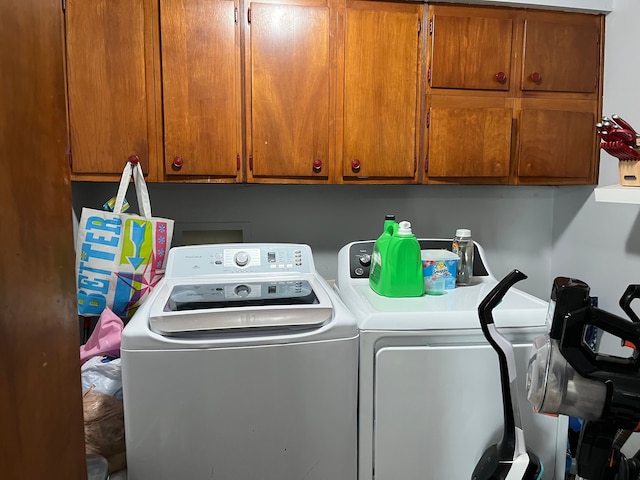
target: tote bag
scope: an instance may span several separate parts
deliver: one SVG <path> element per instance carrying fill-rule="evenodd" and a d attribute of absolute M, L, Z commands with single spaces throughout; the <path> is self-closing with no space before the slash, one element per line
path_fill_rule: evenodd
<path fill-rule="evenodd" d="M 99 316 L 107 306 L 120 318 L 130 318 L 164 275 L 168 250 L 171 245 L 174 223 L 171 219 L 152 217 L 148 191 L 140 164 L 128 162 L 124 169 L 117 194 L 113 212 L 88 208 L 83 208 L 78 228 L 76 258 L 78 313 L 83 316 Z M 134 180 L 140 215 L 122 213 L 122 207 L 132 175 Z"/>

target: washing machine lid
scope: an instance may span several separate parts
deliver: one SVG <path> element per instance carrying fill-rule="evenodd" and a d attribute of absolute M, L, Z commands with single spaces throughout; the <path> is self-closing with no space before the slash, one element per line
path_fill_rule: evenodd
<path fill-rule="evenodd" d="M 150 329 L 162 335 L 233 331 L 271 331 L 276 332 L 284 330 L 318 328 L 331 320 L 333 312 L 331 300 L 320 283 L 313 279 L 291 278 L 265 280 L 255 279 L 248 281 L 238 280 L 227 282 L 215 282 L 195 278 L 182 281 L 167 281 L 161 286 L 161 290 L 155 299 L 150 312 L 149 323 Z"/>

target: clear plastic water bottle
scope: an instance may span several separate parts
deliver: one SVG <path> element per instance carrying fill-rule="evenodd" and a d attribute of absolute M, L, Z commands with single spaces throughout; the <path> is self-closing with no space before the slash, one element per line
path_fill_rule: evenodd
<path fill-rule="evenodd" d="M 457 229 L 452 244 L 452 252 L 457 254 L 459 258 L 457 265 L 457 275 L 456 284 L 462 286 L 471 284 L 473 273 L 474 245 L 471 235 L 471 230 L 467 229 Z"/>

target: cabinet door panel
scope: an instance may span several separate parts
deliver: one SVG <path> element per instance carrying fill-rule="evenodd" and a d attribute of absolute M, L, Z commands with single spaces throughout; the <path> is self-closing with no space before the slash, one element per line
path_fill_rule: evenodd
<path fill-rule="evenodd" d="M 330 84 L 329 59 L 329 8 L 320 7 L 251 3 L 251 34 L 250 64 L 251 80 L 251 130 L 253 163 L 252 172 L 254 176 L 306 177 L 327 177 L 329 172 L 329 88 Z M 314 160 L 320 162 L 314 171 Z"/>
<path fill-rule="evenodd" d="M 440 15 L 436 13 L 433 18 L 431 75 L 430 86 L 434 88 L 481 89 L 508 91 L 510 84 L 509 79 L 511 63 L 513 20 L 506 18 L 489 18 Z M 504 80 L 499 82 L 500 73 L 504 74 Z"/>
<path fill-rule="evenodd" d="M 591 175 L 594 153 L 594 116 L 592 112 L 557 111 L 545 110 L 523 110 L 521 114 L 520 144 L 517 176 L 523 177 L 578 178 L 587 178 Z"/>
<path fill-rule="evenodd" d="M 406 11 L 386 11 L 371 9 L 346 9 L 345 61 L 343 177 L 356 177 L 414 178 L 416 169 L 416 136 L 419 88 L 419 15 L 415 7 L 409 5 Z"/>
<path fill-rule="evenodd" d="M 232 0 L 173 0 L 160 2 L 161 8 L 162 74 L 164 122 L 165 172 L 171 175 L 205 175 L 235 178 L 238 172 L 237 159 L 241 152 L 240 57 L 238 25 L 234 22 L 235 6 Z M 180 168 L 174 167 L 174 161 L 178 156 L 184 162 Z"/>
<path fill-rule="evenodd" d="M 108 0 L 66 0 L 66 37 L 69 114 L 71 147 L 73 159 L 72 168 L 73 174 L 121 174 L 129 156 L 138 155 L 145 174 L 149 172 L 149 140 L 154 120 L 147 110 L 147 96 L 153 97 L 153 92 L 147 90 L 147 63 L 151 54 L 151 46 L 146 34 L 151 30 L 145 19 L 144 2 L 137 0 L 124 0 L 116 2 Z"/>
<path fill-rule="evenodd" d="M 512 113 L 510 108 L 448 108 L 432 107 L 430 111 L 428 171 L 428 177 L 507 177 L 509 173 L 511 146 Z"/>
<path fill-rule="evenodd" d="M 526 20 L 525 25 L 524 62 L 522 84 L 522 90 L 588 93 L 593 93 L 597 91 L 599 71 L 599 27 L 593 24 L 583 25 L 575 25 L 563 23 L 551 23 L 534 20 Z M 539 80 L 535 81 L 538 74 Z"/>

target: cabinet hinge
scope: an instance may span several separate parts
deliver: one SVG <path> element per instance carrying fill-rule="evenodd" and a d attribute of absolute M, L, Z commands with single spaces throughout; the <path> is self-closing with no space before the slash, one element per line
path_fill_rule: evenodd
<path fill-rule="evenodd" d="M 238 9 L 236 6 L 234 9 L 234 23 L 238 24 Z"/>
<path fill-rule="evenodd" d="M 431 67 L 429 67 L 427 73 L 427 79 L 430 84 L 431 81 Z"/>
<path fill-rule="evenodd" d="M 241 161 L 239 153 L 237 156 L 237 170 L 238 172 L 241 168 Z"/>
<path fill-rule="evenodd" d="M 429 167 L 429 158 L 427 155 L 425 158 L 425 167 L 424 169 L 425 173 L 428 173 Z"/>
<path fill-rule="evenodd" d="M 252 9 L 248 8 L 247 19 L 248 23 L 251 23 L 251 10 Z"/>
<path fill-rule="evenodd" d="M 73 169 L 72 160 L 72 153 L 70 149 L 67 154 L 67 158 L 69 165 L 69 166 L 71 170 Z"/>
<path fill-rule="evenodd" d="M 61 0 L 62 4 L 62 11 L 65 12 L 66 10 L 66 0 Z"/>
<path fill-rule="evenodd" d="M 253 170 L 253 158 L 251 154 L 249 157 L 249 168 L 252 172 Z"/>
<path fill-rule="evenodd" d="M 418 34 L 420 34 L 421 30 L 421 19 L 418 19 Z"/>
<path fill-rule="evenodd" d="M 414 172 L 413 170 L 414 174 L 415 174 L 417 170 L 417 157 L 414 157 Z"/>
<path fill-rule="evenodd" d="M 427 112 L 426 117 L 426 128 L 429 128 L 430 126 L 430 112 Z"/>
<path fill-rule="evenodd" d="M 429 24 L 429 35 L 432 35 L 433 33 L 433 19 L 430 19 Z"/>

